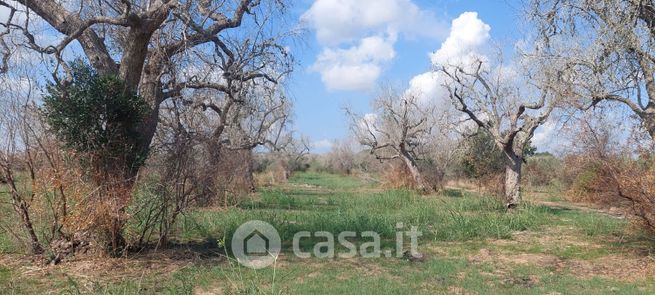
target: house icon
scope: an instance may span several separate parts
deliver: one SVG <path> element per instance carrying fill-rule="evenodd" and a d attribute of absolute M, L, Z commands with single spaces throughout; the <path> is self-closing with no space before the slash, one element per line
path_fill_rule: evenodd
<path fill-rule="evenodd" d="M 260 269 L 268 266 L 274 263 L 278 256 L 281 250 L 281 240 L 278 232 L 272 225 L 263 221 L 255 220 L 251 220 L 240 225 L 234 233 L 232 237 L 231 246 L 232 253 L 238 262 L 243 265 L 255 269 Z"/>
<path fill-rule="evenodd" d="M 250 256 L 269 256 L 270 243 L 269 239 L 263 234 L 259 231 L 255 229 L 253 232 L 246 236 L 244 246 L 243 253 Z"/>

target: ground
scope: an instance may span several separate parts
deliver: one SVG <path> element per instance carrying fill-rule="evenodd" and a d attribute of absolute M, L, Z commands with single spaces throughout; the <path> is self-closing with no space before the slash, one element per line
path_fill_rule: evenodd
<path fill-rule="evenodd" d="M 12 245 L 10 237 L 0 236 L 0 287 L 3 294 L 77 294 L 81 293 L 114 294 L 156 293 L 173 294 L 411 294 L 655 294 L 655 258 L 650 254 L 655 243 L 624 218 L 570 204 L 555 195 L 528 194 L 526 204 L 515 212 L 506 212 L 497 200 L 470 191 L 451 189 L 423 197 L 407 191 L 378 189 L 376 184 L 362 178 L 303 172 L 294 176 L 288 184 L 263 189 L 237 207 L 225 210 L 205 209 L 192 212 L 180 223 L 177 244 L 169 249 L 150 250 L 117 259 L 81 257 L 56 266 L 37 265 Z M 290 242 L 294 233 L 300 230 L 325 231 L 336 234 L 345 230 L 359 232 L 370 230 L 381 234 L 383 242 L 382 251 L 393 248 L 397 222 L 416 226 L 424 234 L 419 239 L 420 260 L 411 257 L 375 258 L 298 258 L 293 255 Z M 230 243 L 230 234 L 242 223 L 252 219 L 263 220 L 275 225 L 284 241 L 283 251 L 273 266 L 257 271 L 239 266 L 233 259 L 223 255 L 223 246 Z"/>

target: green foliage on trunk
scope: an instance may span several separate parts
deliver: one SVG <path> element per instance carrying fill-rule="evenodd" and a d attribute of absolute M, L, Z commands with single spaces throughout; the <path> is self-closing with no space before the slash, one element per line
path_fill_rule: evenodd
<path fill-rule="evenodd" d="M 84 160 L 97 169 L 117 168 L 129 172 L 139 168 L 142 164 L 145 157 L 137 149 L 138 136 L 137 127 L 142 121 L 148 109 L 147 105 L 144 99 L 135 93 L 127 91 L 123 81 L 114 76 L 100 75 L 88 65 L 78 60 L 70 65 L 72 72 L 72 80 L 68 85 L 51 84 L 47 86 L 47 94 L 44 98 L 44 112 L 48 123 L 58 138 L 64 142 L 66 146 L 81 154 Z"/>
<path fill-rule="evenodd" d="M 461 173 L 466 177 L 479 179 L 480 178 L 497 174 L 503 172 L 506 159 L 502 152 L 496 145 L 492 136 L 487 132 L 479 129 L 476 133 L 465 139 L 464 146 L 464 152 L 461 157 L 460 160 Z"/>
<path fill-rule="evenodd" d="M 505 166 L 507 159 L 502 150 L 498 148 L 494 139 L 487 131 L 480 129 L 477 132 L 467 137 L 464 142 L 464 151 L 460 158 L 460 173 L 467 177 L 477 179 L 502 173 L 505 171 Z M 536 154 L 536 147 L 532 146 L 530 141 L 523 149 L 523 158 L 526 159 Z"/>

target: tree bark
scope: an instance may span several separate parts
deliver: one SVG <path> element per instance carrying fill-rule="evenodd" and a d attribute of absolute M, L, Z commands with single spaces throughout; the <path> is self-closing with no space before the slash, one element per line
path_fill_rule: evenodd
<path fill-rule="evenodd" d="M 641 116 L 644 126 L 649 134 L 651 138 L 655 140 L 655 110 L 653 109 L 646 109 L 645 114 Z"/>
<path fill-rule="evenodd" d="M 505 168 L 505 179 L 504 190 L 506 201 L 506 209 L 513 209 L 517 207 L 521 203 L 520 186 L 522 164 L 523 160 L 522 157 L 513 152 L 509 152 L 505 151 L 507 158 L 508 156 L 508 161 Z"/>
<path fill-rule="evenodd" d="M 13 205 L 15 209 L 21 217 L 24 227 L 27 231 L 29 235 L 30 241 L 30 250 L 32 254 L 38 254 L 43 253 L 43 249 L 39 241 L 30 218 L 29 211 L 26 203 L 22 200 L 18 202 L 14 199 L 14 203 Z"/>
<path fill-rule="evenodd" d="M 421 174 L 418 166 L 412 157 L 408 155 L 404 154 L 402 156 L 403 160 L 410 172 L 412 176 L 416 186 L 417 190 L 418 190 L 425 193 L 430 191 L 429 190 L 429 189 L 425 183 L 425 182 Z"/>
<path fill-rule="evenodd" d="M 40 243 L 36 234 L 29 214 L 29 210 L 28 205 L 24 199 L 19 195 L 15 180 L 12 173 L 9 171 L 5 171 L 7 175 L 6 174 L 7 181 L 11 190 L 11 203 L 15 211 L 21 218 L 22 224 L 24 228 L 27 232 L 29 236 L 30 242 L 30 250 L 32 254 L 38 254 L 43 253 L 43 249 Z"/>

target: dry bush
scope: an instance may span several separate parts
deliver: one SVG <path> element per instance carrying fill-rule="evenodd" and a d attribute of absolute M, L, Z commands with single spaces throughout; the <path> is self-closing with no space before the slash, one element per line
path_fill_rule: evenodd
<path fill-rule="evenodd" d="M 413 178 L 406 165 L 400 160 L 391 160 L 387 162 L 386 167 L 382 175 L 382 183 L 381 183 L 384 188 L 401 189 L 413 189 L 415 185 Z"/>
<path fill-rule="evenodd" d="M 257 173 L 254 175 L 255 179 L 255 183 L 257 187 L 268 187 L 279 184 L 283 184 L 287 182 L 291 174 L 291 169 L 289 163 L 284 159 L 279 159 L 275 160 L 271 160 L 270 162 L 260 166 L 255 169 Z"/>
<path fill-rule="evenodd" d="M 648 162 L 642 163 L 635 161 L 625 161 L 618 163 L 611 163 L 614 165 L 606 167 L 610 175 L 610 179 L 616 183 L 617 193 L 618 197 L 626 201 L 631 213 L 636 217 L 635 220 L 642 226 L 652 233 L 655 233 L 655 161 L 649 159 Z"/>
<path fill-rule="evenodd" d="M 95 181 L 88 179 L 84 169 L 75 162 L 62 160 L 66 158 L 55 158 L 50 154 L 50 161 L 59 161 L 57 169 L 53 169 L 51 165 L 39 167 L 38 172 L 41 176 L 36 190 L 37 200 L 33 205 L 35 216 L 42 228 L 40 230 L 45 238 L 46 246 L 51 254 L 48 261 L 55 264 L 60 262 L 69 256 L 84 253 L 120 255 L 131 243 L 125 235 L 126 225 L 132 217 L 127 210 L 133 199 L 133 185 L 121 179 L 106 177 L 104 185 L 98 186 Z M 60 150 L 60 155 L 71 157 L 67 152 Z"/>
<path fill-rule="evenodd" d="M 653 141 L 638 125 L 629 126 L 625 130 L 621 124 L 613 124 L 607 120 L 607 116 L 597 116 L 592 118 L 583 118 L 575 133 L 575 152 L 564 159 L 564 177 L 572 179 L 568 195 L 572 200 L 591 203 L 602 206 L 619 208 L 632 216 L 635 221 L 649 231 L 655 234 L 655 165 Z"/>
<path fill-rule="evenodd" d="M 437 164 L 433 161 L 426 160 L 422 160 L 418 162 L 418 166 L 424 181 L 431 191 L 438 191 L 442 189 L 444 180 L 445 173 L 443 167 Z"/>
<path fill-rule="evenodd" d="M 524 179 L 531 187 L 543 186 L 560 185 L 562 181 L 561 177 L 563 168 L 563 165 L 561 160 L 549 154 L 538 154 L 528 159 L 525 169 Z"/>
<path fill-rule="evenodd" d="M 350 175 L 353 171 L 356 165 L 355 161 L 356 155 L 354 144 L 351 140 L 347 140 L 343 141 L 335 141 L 329 153 L 325 155 L 325 165 L 327 170 L 332 173 L 342 174 L 346 175 Z"/>
<path fill-rule="evenodd" d="M 257 154 L 254 162 L 255 166 L 254 170 L 257 174 L 255 176 L 255 181 L 258 186 L 271 186 L 277 184 L 282 184 L 287 182 L 293 173 L 298 172 L 306 172 L 310 167 L 308 160 L 310 149 L 309 139 L 303 136 L 297 137 L 291 135 L 283 146 L 272 147 L 272 151 L 265 153 L 261 153 Z"/>
<path fill-rule="evenodd" d="M 13 236 L 31 252 L 36 254 L 46 251 L 52 254 L 51 261 L 56 263 L 64 256 L 76 251 L 77 246 L 92 244 L 90 239 L 79 240 L 89 235 L 79 233 L 105 229 L 109 230 L 113 227 L 104 227 L 106 223 L 98 212 L 100 208 L 107 208 L 99 199 L 109 196 L 106 190 L 93 185 L 89 175 L 84 173 L 75 153 L 64 149 L 61 143 L 50 134 L 40 113 L 33 105 L 29 96 L 23 97 L 16 96 L 6 101 L 8 111 L 1 116 L 0 132 L 8 136 L 0 145 L 0 172 L 8 183 L 12 202 L 17 217 L 10 221 L 10 227 L 23 229 L 24 234 L 12 230 Z"/>
<path fill-rule="evenodd" d="M 214 185 L 211 189 L 211 194 L 206 195 L 205 205 L 224 207 L 234 206 L 244 196 L 249 194 L 255 191 L 255 181 L 253 175 L 253 159 L 251 150 L 236 150 L 224 149 L 219 156 L 218 163 L 211 166 L 216 169 L 208 172 L 213 175 L 208 175 L 208 177 L 213 177 L 213 181 Z"/>
<path fill-rule="evenodd" d="M 655 162 L 651 159 L 639 159 L 614 157 L 596 161 L 592 163 L 588 163 L 580 169 L 580 173 L 573 183 L 568 197 L 575 201 L 591 203 L 605 207 L 616 207 L 631 215 L 634 221 L 650 232 L 655 233 Z"/>
<path fill-rule="evenodd" d="M 386 188 L 401 189 L 416 189 L 416 183 L 406 164 L 402 161 L 398 159 L 394 159 L 386 162 L 386 168 L 382 174 L 382 186 Z M 437 191 L 441 189 L 443 185 L 443 178 L 444 174 L 438 166 L 433 164 L 428 161 L 420 161 L 418 165 L 422 175 L 424 183 L 430 186 L 432 191 Z"/>
<path fill-rule="evenodd" d="M 499 200 L 504 201 L 505 190 L 504 186 L 505 176 L 501 172 L 497 174 L 487 175 L 482 177 L 478 180 L 479 190 L 484 193 L 499 199 Z"/>
<path fill-rule="evenodd" d="M 617 196 L 617 183 L 612 179 L 613 169 L 621 169 L 613 166 L 618 165 L 624 161 L 629 161 L 635 145 L 631 145 L 623 136 L 622 132 L 626 132 L 626 126 L 618 123 L 614 116 L 620 115 L 603 108 L 596 108 L 583 113 L 580 118 L 576 118 L 576 124 L 570 126 L 568 130 L 570 141 L 570 150 L 564 158 L 564 167 L 562 171 L 564 185 L 568 187 L 566 195 L 571 201 L 586 202 L 608 206 L 621 206 L 621 201 Z M 634 135 L 635 128 L 628 126 Z"/>
<path fill-rule="evenodd" d="M 604 160 L 582 155 L 570 155 L 565 158 L 565 170 L 564 174 L 566 179 L 570 179 L 566 196 L 570 200 L 576 202 L 583 202 L 606 205 L 611 205 L 618 202 L 616 185 L 613 181 L 609 181 L 611 176 L 606 168 L 607 166 Z"/>
<path fill-rule="evenodd" d="M 30 252 L 37 253 L 39 248 L 48 253 L 47 262 L 58 263 L 70 255 L 91 250 L 104 254 L 109 250 L 122 248 L 126 242 L 122 239 L 123 226 L 129 217 L 124 210 L 131 199 L 131 183 L 125 183 L 123 179 L 117 180 L 104 176 L 105 184 L 101 186 L 96 185 L 98 176 L 92 174 L 77 160 L 78 155 L 74 152 L 64 148 L 60 142 L 47 132 L 46 124 L 41 120 L 38 111 L 30 107 L 25 107 L 13 113 L 20 119 L 14 126 L 18 132 L 14 133 L 23 143 L 20 150 L 5 150 L 6 154 L 11 154 L 1 159 L 2 173 L 12 184 L 12 192 L 21 210 L 15 212 L 22 216 L 19 220 L 29 219 L 29 224 L 23 222 L 20 226 L 29 235 L 13 234 L 21 244 L 37 244 Z M 33 230 L 35 237 L 29 237 Z"/>
<path fill-rule="evenodd" d="M 385 170 L 387 166 L 385 163 L 377 159 L 374 155 L 367 151 L 359 151 L 355 156 L 355 167 L 354 169 L 361 173 L 367 174 L 382 175 Z"/>

